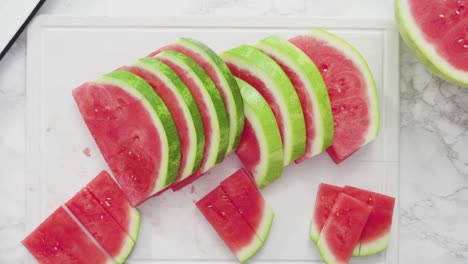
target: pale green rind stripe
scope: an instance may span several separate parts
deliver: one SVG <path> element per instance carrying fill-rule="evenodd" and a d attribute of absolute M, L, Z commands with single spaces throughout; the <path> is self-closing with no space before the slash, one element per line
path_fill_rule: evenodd
<path fill-rule="evenodd" d="M 306 141 L 305 124 L 303 114 L 299 99 L 291 82 L 279 65 L 264 53 L 253 47 L 248 45 L 242 45 L 222 53 L 221 56 L 225 62 L 234 64 L 238 67 L 246 70 L 262 80 L 278 102 L 282 117 L 283 117 L 284 133 L 283 137 L 285 142 L 283 142 L 284 152 L 284 165 L 287 165 L 304 154 L 305 150 L 305 139 Z"/>
<path fill-rule="evenodd" d="M 390 232 L 389 232 L 378 239 L 377 239 L 372 242 L 365 243 L 361 243 L 359 255 L 364 257 L 367 256 L 373 255 L 381 252 L 387 249 L 389 243 L 390 237 Z"/>
<path fill-rule="evenodd" d="M 180 143 L 174 122 L 166 106 L 149 84 L 139 77 L 127 71 L 119 70 L 103 75 L 96 82 L 113 84 L 120 87 L 134 96 L 140 99 L 143 104 L 148 110 L 161 137 L 161 160 L 159 174 L 157 177 L 155 185 L 150 195 L 155 194 L 160 191 L 173 182 L 174 182 L 177 176 L 180 160 Z"/>
<path fill-rule="evenodd" d="M 187 74 L 201 87 L 204 87 L 203 93 L 204 101 L 209 109 L 210 120 L 212 127 L 213 140 L 211 143 L 211 148 L 209 151 L 208 156 L 202 169 L 202 173 L 205 172 L 223 160 L 225 156 L 229 138 L 229 124 L 228 115 L 220 93 L 213 82 L 202 68 L 197 63 L 187 56 L 179 52 L 169 50 L 160 53 L 154 57 L 157 59 L 164 59 L 169 61 L 184 69 Z"/>
<path fill-rule="evenodd" d="M 222 86 L 217 88 L 222 90 L 224 95 L 228 99 L 224 101 L 226 106 L 229 118 L 229 123 L 230 131 L 229 140 L 227 148 L 227 154 L 236 149 L 239 143 L 243 128 L 244 123 L 243 102 L 239 89 L 234 77 L 225 63 L 213 50 L 204 44 L 194 39 L 184 38 L 180 38 L 176 43 L 181 45 L 196 52 L 202 56 L 213 65 L 218 79 Z"/>
<path fill-rule="evenodd" d="M 128 227 L 129 232 L 129 236 L 136 242 L 138 240 L 139 234 L 140 224 L 141 220 L 141 216 L 139 210 L 136 208 L 132 208 L 130 214 L 129 229 Z"/>
<path fill-rule="evenodd" d="M 446 80 L 463 87 L 468 88 L 468 72 L 462 71 L 453 66 L 444 58 L 439 55 L 435 47 L 428 42 L 423 35 L 423 34 L 416 24 L 410 12 L 409 4 L 407 0 L 396 0 L 396 15 L 399 26 L 401 36 L 405 42 L 419 60 L 436 75 Z"/>
<path fill-rule="evenodd" d="M 260 223 L 259 228 L 255 231 L 260 240 L 261 240 L 264 244 L 267 239 L 271 229 L 271 227 L 273 223 L 274 217 L 274 213 L 272 209 L 267 205 L 265 203 L 265 206 L 261 222 Z"/>
<path fill-rule="evenodd" d="M 135 245 L 135 241 L 129 236 L 127 236 L 127 237 L 119 255 L 115 256 L 114 259 L 117 262 L 115 263 L 121 264 L 125 262 L 128 258 L 132 251 Z"/>
<path fill-rule="evenodd" d="M 188 131 L 182 131 L 182 133 L 188 133 L 190 139 L 188 156 L 186 160 L 186 166 L 181 174 L 181 180 L 188 177 L 200 167 L 202 161 L 204 149 L 205 139 L 203 124 L 199 110 L 191 93 L 183 82 L 171 68 L 162 62 L 150 57 L 149 57 L 138 60 L 134 65 L 145 70 L 157 76 L 172 92 L 176 96 L 178 101 L 177 105 L 181 108 L 184 114 Z"/>
<path fill-rule="evenodd" d="M 354 257 L 359 257 L 360 255 L 360 243 L 358 243 L 354 249 L 352 255 Z"/>
<path fill-rule="evenodd" d="M 316 245 L 317 245 L 318 250 L 323 260 L 326 264 L 336 264 L 340 263 L 341 264 L 346 264 L 338 262 L 332 253 L 325 239 L 322 239 L 322 236 L 319 236 L 319 238 Z"/>
<path fill-rule="evenodd" d="M 257 90 L 241 79 L 236 78 L 244 101 L 244 109 L 245 117 L 250 123 L 258 141 L 260 150 L 260 162 L 252 173 L 259 188 L 264 188 L 282 176 L 284 155 L 283 152 L 283 146 L 278 126 L 272 111 L 267 103 Z"/>
<path fill-rule="evenodd" d="M 246 246 L 237 252 L 235 252 L 235 254 L 238 259 L 241 263 L 243 263 L 250 259 L 253 256 L 260 250 L 263 245 L 262 241 L 256 236 L 255 236 L 249 245 Z"/>
<path fill-rule="evenodd" d="M 307 93 L 312 101 L 314 117 L 315 137 L 313 141 L 312 153 L 306 153 L 307 157 L 309 158 L 322 152 L 333 143 L 334 129 L 333 118 L 328 93 L 324 82 L 316 66 L 305 53 L 290 42 L 276 35 L 272 35 L 259 41 L 256 45 L 259 49 L 293 70 L 301 80 Z"/>
<path fill-rule="evenodd" d="M 315 242 L 313 243 L 317 243 L 318 240 L 320 235 L 320 230 L 318 230 L 317 225 L 315 222 L 314 217 L 313 217 L 310 224 L 310 231 L 309 235 L 311 240 Z"/>

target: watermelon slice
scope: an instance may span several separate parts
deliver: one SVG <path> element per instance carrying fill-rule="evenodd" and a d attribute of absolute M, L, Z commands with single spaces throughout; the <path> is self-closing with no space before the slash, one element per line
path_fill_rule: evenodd
<path fill-rule="evenodd" d="M 66 204 L 66 206 L 70 211 L 104 249 L 115 261 L 117 263 L 123 263 L 129 256 L 135 244 L 135 242 L 127 233 L 101 205 L 86 188 L 85 188 L 80 191 L 71 199 Z"/>
<path fill-rule="evenodd" d="M 369 256 L 380 252 L 384 250 L 388 247 L 392 222 L 395 199 L 391 197 L 381 194 L 364 190 L 349 186 L 345 186 L 344 191 L 347 194 L 373 207 L 363 231 L 360 239 L 359 256 Z"/>
<path fill-rule="evenodd" d="M 140 204 L 148 198 L 162 190 L 176 179 L 180 160 L 180 143 L 174 122 L 167 108 L 160 98 L 148 84 L 138 76 L 123 70 L 119 70 L 102 76 L 98 81 L 83 84 L 72 92 L 84 120 L 88 127 L 105 159 L 115 176 L 125 194 L 133 206 Z"/>
<path fill-rule="evenodd" d="M 178 77 L 176 73 L 165 64 L 153 58 L 146 58 L 138 60 L 135 65 L 122 68 L 139 76 L 152 86 L 167 106 L 174 120 L 180 140 L 181 146 L 181 159 L 178 177 L 178 181 L 182 180 L 188 177 L 200 167 L 203 156 L 204 146 L 205 141 L 203 124 L 199 110 L 192 95 L 183 82 Z"/>
<path fill-rule="evenodd" d="M 332 159 L 338 164 L 347 158 L 378 135 L 380 121 L 379 104 L 374 80 L 369 68 L 363 57 L 349 44 L 335 35 L 319 29 L 313 29 L 310 33 L 292 38 L 290 41 L 304 52 L 318 66 L 326 85 L 331 103 L 334 122 L 334 142 L 327 150 Z"/>
<path fill-rule="evenodd" d="M 312 157 L 322 152 L 333 143 L 333 118 L 328 94 L 323 80 L 315 64 L 298 48 L 288 41 L 278 36 L 274 35 L 261 40 L 255 46 L 268 55 L 278 63 L 291 81 L 299 97 L 302 107 L 306 128 L 306 149 L 304 155 L 295 161 L 300 162 Z"/>
<path fill-rule="evenodd" d="M 261 248 L 263 244 L 245 220 L 220 186 L 218 186 L 204 197 L 196 203 L 196 205 L 221 238 L 242 264 L 254 255 Z"/>
<path fill-rule="evenodd" d="M 342 192 L 338 197 L 326 222 L 320 234 L 317 244 L 320 254 L 326 263 L 348 263 L 359 240 L 372 208 L 372 207 Z"/>
<path fill-rule="evenodd" d="M 283 147 L 280 132 L 273 113 L 264 98 L 251 86 L 240 79 L 236 78 L 244 101 L 245 124 L 241 139 L 236 152 L 237 155 L 244 166 L 253 177 L 257 185 L 262 188 L 267 186 L 281 176 L 283 169 Z"/>
<path fill-rule="evenodd" d="M 103 207 L 113 218 L 127 233 L 135 242 L 137 241 L 140 224 L 140 214 L 138 209 L 134 208 L 126 198 L 123 192 L 117 184 L 106 171 L 102 171 L 85 187 L 97 200 Z"/>
<path fill-rule="evenodd" d="M 220 92 L 227 110 L 229 121 L 229 128 L 230 128 L 228 145 L 226 153 L 229 153 L 235 149 L 238 145 L 243 128 L 244 122 L 243 103 L 242 98 L 236 83 L 230 71 L 222 59 L 210 48 L 204 44 L 194 39 L 184 38 L 180 38 L 174 43 L 161 48 L 150 55 L 150 56 L 154 56 L 163 51 L 168 50 L 174 50 L 184 54 L 192 59 L 202 67 L 206 73 L 213 81 Z"/>
<path fill-rule="evenodd" d="M 262 242 L 265 242 L 268 236 L 274 217 L 274 212 L 266 203 L 254 182 L 248 175 L 244 169 L 240 169 L 223 181 L 222 181 L 220 185 L 229 198 L 239 211 L 242 216 L 249 225 L 255 232 Z"/>
<path fill-rule="evenodd" d="M 293 85 L 288 77 L 277 63 L 265 54 L 252 46 L 242 45 L 238 47 L 222 53 L 221 56 L 227 64 L 233 75 L 245 81 L 254 87 L 263 96 L 270 106 L 275 116 L 280 129 L 284 150 L 284 166 L 288 164 L 304 155 L 305 151 L 306 134 L 304 117 L 299 99 Z"/>
<path fill-rule="evenodd" d="M 328 184 L 322 183 L 319 186 L 316 198 L 314 211 L 313 216 L 311 223 L 310 230 L 310 237 L 316 244 L 318 240 L 323 227 L 331 212 L 334 204 L 339 195 L 339 194 L 343 192 L 343 189 L 344 188 Z"/>
<path fill-rule="evenodd" d="M 45 264 L 66 263 L 114 263 L 114 261 L 109 257 L 89 234 L 83 230 L 81 226 L 67 213 L 64 208 L 60 207 L 42 223 L 29 235 L 21 242 L 39 263 Z"/>
<path fill-rule="evenodd" d="M 207 171 L 223 160 L 225 156 L 229 139 L 229 124 L 228 115 L 222 98 L 220 93 L 213 82 L 199 65 L 195 61 L 183 54 L 178 52 L 169 50 L 160 53 L 153 57 L 166 64 L 177 73 L 180 78 L 186 85 L 192 94 L 200 111 L 205 131 L 205 143 L 204 156 L 199 170 L 195 173 L 184 180 L 177 183 L 172 186 L 173 190 L 177 190 L 182 188 L 203 175 Z"/>
<path fill-rule="evenodd" d="M 433 73 L 446 80 L 468 88 L 468 0 L 396 0 L 397 15 L 401 36 L 419 60 L 429 68 Z"/>

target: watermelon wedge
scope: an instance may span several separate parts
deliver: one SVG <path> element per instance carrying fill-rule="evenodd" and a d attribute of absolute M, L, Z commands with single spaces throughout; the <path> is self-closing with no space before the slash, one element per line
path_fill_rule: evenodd
<path fill-rule="evenodd" d="M 135 242 L 119 224 L 114 219 L 101 205 L 86 188 L 85 188 L 80 191 L 71 199 L 65 205 L 69 210 L 104 249 L 115 261 L 117 263 L 123 263 L 128 257 L 132 251 L 135 244 Z"/>
<path fill-rule="evenodd" d="M 265 242 L 268 236 L 274 217 L 274 212 L 266 203 L 254 182 L 248 175 L 244 169 L 240 169 L 226 179 L 222 181 L 220 185 L 231 201 L 236 207 L 244 219 L 255 232 L 261 241 Z"/>
<path fill-rule="evenodd" d="M 345 186 L 344 191 L 347 194 L 373 207 L 360 238 L 359 251 L 359 256 L 369 256 L 380 252 L 384 250 L 388 247 L 392 222 L 395 199 L 391 197 L 381 194 L 349 186 Z"/>
<path fill-rule="evenodd" d="M 270 106 L 274 114 L 280 129 L 284 151 L 284 166 L 288 164 L 304 155 L 305 151 L 306 134 L 304 117 L 299 99 L 293 85 L 288 77 L 277 63 L 267 55 L 252 46 L 244 45 L 235 48 L 222 53 L 221 56 L 227 64 L 233 75 L 243 80 L 252 86 L 263 96 Z"/>
<path fill-rule="evenodd" d="M 82 228 L 67 212 L 64 208 L 60 207 L 53 213 L 30 234 L 21 242 L 39 263 L 45 264 L 66 263 L 94 263 L 98 264 L 105 263 L 115 263 L 96 242 L 89 233 L 85 232 Z"/>
<path fill-rule="evenodd" d="M 179 38 L 175 43 L 165 46 L 154 52 L 149 56 L 154 56 L 163 51 L 168 50 L 173 50 L 184 54 L 192 59 L 201 66 L 206 73 L 212 80 L 221 94 L 228 114 L 230 133 L 226 153 L 229 153 L 237 148 L 243 128 L 244 123 L 243 102 L 239 90 L 232 74 L 222 59 L 210 48 L 201 42 L 194 39 L 186 38 Z"/>
<path fill-rule="evenodd" d="M 327 220 L 339 194 L 343 192 L 343 189 L 344 188 L 328 184 L 322 183 L 319 186 L 316 198 L 314 211 L 313 216 L 310 227 L 310 237 L 316 244 L 318 240 L 321 232 Z"/>
<path fill-rule="evenodd" d="M 348 263 L 359 240 L 372 208 L 372 207 L 342 192 L 338 197 L 324 226 L 320 234 L 317 244 L 320 254 L 325 262 L 326 263 Z"/>
<path fill-rule="evenodd" d="M 135 206 L 162 190 L 176 179 L 180 160 L 180 143 L 174 122 L 167 108 L 161 99 L 143 79 L 127 71 L 119 70 L 103 76 L 95 82 L 86 83 L 74 90 L 73 95 L 84 120 L 88 127 L 106 161 L 113 172 L 118 182 L 131 204 Z"/>
<path fill-rule="evenodd" d="M 204 131 L 201 115 L 193 97 L 188 89 L 171 68 L 163 63 L 153 58 L 144 58 L 137 61 L 135 65 L 122 68 L 137 75 L 146 81 L 157 93 L 165 103 L 173 118 L 179 135 L 181 146 L 181 159 L 178 177 L 178 181 L 185 179 L 193 173 L 200 167 L 203 156 L 204 146 L 205 142 Z"/>
<path fill-rule="evenodd" d="M 263 39 L 256 44 L 256 47 L 268 55 L 277 62 L 290 79 L 299 97 L 303 111 L 306 129 L 306 149 L 304 155 L 296 160 L 297 163 L 310 158 L 322 152 L 333 143 L 333 118 L 331 110 L 330 102 L 325 84 L 317 68 L 307 55 L 294 45 L 288 41 L 278 36 L 274 35 Z"/>
<path fill-rule="evenodd" d="M 196 205 L 221 238 L 241 263 L 246 261 L 252 257 L 261 248 L 263 244 L 245 220 L 220 186 L 218 186 L 204 197 L 196 203 Z"/>
<path fill-rule="evenodd" d="M 339 37 L 320 29 L 314 29 L 307 34 L 295 37 L 289 40 L 304 52 L 318 67 L 328 91 L 334 120 L 334 143 L 326 150 L 337 165 L 347 158 L 378 135 L 380 121 L 379 104 L 374 80 L 368 65 L 358 51 Z"/>
<path fill-rule="evenodd" d="M 283 169 L 283 147 L 279 128 L 273 113 L 265 100 L 252 86 L 240 79 L 236 78 L 244 103 L 245 124 L 241 139 L 236 152 L 237 155 L 244 166 L 260 188 L 266 187 L 281 176 Z"/>
<path fill-rule="evenodd" d="M 435 0 L 397 0 L 396 4 L 397 18 L 402 38 L 420 61 L 430 69 L 433 73 L 446 80 L 461 86 L 468 88 L 468 0 L 447 0 L 443 1 Z"/>
<path fill-rule="evenodd" d="M 140 214 L 138 209 L 134 208 L 126 198 L 123 192 L 117 184 L 106 171 L 102 171 L 85 187 L 96 199 L 113 218 L 126 232 L 136 243 L 138 236 L 140 224 Z"/>
<path fill-rule="evenodd" d="M 193 60 L 184 54 L 174 51 L 169 50 L 157 54 L 154 58 L 161 61 L 170 67 L 180 78 L 185 84 L 191 92 L 200 111 L 205 131 L 205 141 L 204 156 L 199 170 L 184 180 L 177 183 L 172 186 L 173 190 L 178 190 L 202 176 L 207 171 L 223 160 L 225 156 L 229 139 L 229 124 L 228 115 L 221 94 L 213 82 L 202 68 Z"/>

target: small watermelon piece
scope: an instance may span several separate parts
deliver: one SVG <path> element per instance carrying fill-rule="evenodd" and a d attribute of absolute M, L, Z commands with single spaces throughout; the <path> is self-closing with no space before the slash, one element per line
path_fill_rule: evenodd
<path fill-rule="evenodd" d="M 243 80 L 252 86 L 265 98 L 272 110 L 279 126 L 283 144 L 284 152 L 284 165 L 287 165 L 304 155 L 305 151 L 306 135 L 304 117 L 299 99 L 293 85 L 286 74 L 276 62 L 264 53 L 254 47 L 247 45 L 242 45 L 222 53 L 221 56 L 227 64 L 233 75 Z"/>
<path fill-rule="evenodd" d="M 204 197 L 196 203 L 196 205 L 221 238 L 242 264 L 256 254 L 263 244 L 256 234 L 244 219 L 227 195 L 220 186 L 218 186 Z"/>
<path fill-rule="evenodd" d="M 163 63 L 153 58 L 144 58 L 137 61 L 135 65 L 122 68 L 137 75 L 146 81 L 157 93 L 165 103 L 173 118 L 179 135 L 181 146 L 181 159 L 178 178 L 178 181 L 185 179 L 193 173 L 200 167 L 203 155 L 205 141 L 203 124 L 199 110 L 192 95 L 188 89 L 173 70 Z"/>
<path fill-rule="evenodd" d="M 191 92 L 200 111 L 205 131 L 205 143 L 204 156 L 199 170 L 184 180 L 177 183 L 172 186 L 173 190 L 178 190 L 182 188 L 200 177 L 207 171 L 223 160 L 225 156 L 229 139 L 229 121 L 227 111 L 221 95 L 213 82 L 206 73 L 194 60 L 183 54 L 172 50 L 168 50 L 157 54 L 154 58 L 161 61 L 170 67 L 180 78 L 185 84 Z"/>
<path fill-rule="evenodd" d="M 298 163 L 323 152 L 328 147 L 333 143 L 333 118 L 331 110 L 330 102 L 325 84 L 315 64 L 297 47 L 288 41 L 278 36 L 274 35 L 263 39 L 256 44 L 256 47 L 276 61 L 287 75 L 291 81 L 299 97 L 302 107 L 306 128 L 306 149 L 304 155 L 295 161 Z"/>
<path fill-rule="evenodd" d="M 321 232 L 326 221 L 327 220 L 339 194 L 343 192 L 343 188 L 325 183 L 321 183 L 319 186 L 316 198 L 314 211 L 312 221 L 311 219 L 310 233 L 310 237 L 316 244 L 318 240 Z"/>
<path fill-rule="evenodd" d="M 384 250 L 388 247 L 392 222 L 395 199 L 391 197 L 381 194 L 353 187 L 346 185 L 343 192 L 373 207 L 363 231 L 360 239 L 359 256 L 369 256 L 380 252 Z"/>
<path fill-rule="evenodd" d="M 72 198 L 65 205 L 69 210 L 113 259 L 118 263 L 123 263 L 128 257 L 132 251 L 135 244 L 135 242 L 119 224 L 114 219 L 101 205 L 86 188 L 81 190 Z"/>
<path fill-rule="evenodd" d="M 175 43 L 165 46 L 154 52 L 149 56 L 154 56 L 163 51 L 168 50 L 174 50 L 184 54 L 192 59 L 202 67 L 207 74 L 213 81 L 220 92 L 227 110 L 229 121 L 229 129 L 230 127 L 229 139 L 226 153 L 229 153 L 235 149 L 239 143 L 244 124 L 243 101 L 239 89 L 235 80 L 229 69 L 221 58 L 210 48 L 208 46 L 197 40 L 188 38 L 179 38 Z"/>
<path fill-rule="evenodd" d="M 348 263 L 359 240 L 372 208 L 372 207 L 346 194 L 340 193 L 320 234 L 317 244 L 320 254 L 325 262 L 326 263 Z"/>
<path fill-rule="evenodd" d="M 397 21 L 399 22 L 400 33 L 403 39 L 419 60 L 435 74 L 446 80 L 461 86 L 468 88 L 468 0 L 396 0 Z"/>
<path fill-rule="evenodd" d="M 64 208 L 60 207 L 53 213 L 30 234 L 21 242 L 40 264 L 71 263 L 83 264 L 87 263 L 115 263 L 89 235 L 81 227 L 67 212 Z"/>
<path fill-rule="evenodd" d="M 375 83 L 371 72 L 366 62 L 362 56 L 356 49 L 339 37 L 320 29 L 314 29 L 307 34 L 295 37 L 289 40 L 304 52 L 318 67 L 327 88 L 331 104 L 334 122 L 334 142 L 327 150 L 331 158 L 338 164 L 347 158 L 378 135 L 380 123 L 379 103 Z"/>
<path fill-rule="evenodd" d="M 106 161 L 113 172 L 122 189 L 132 205 L 136 206 L 174 182 L 177 176 L 180 160 L 180 143 L 174 122 L 167 108 L 161 99 L 149 85 L 141 78 L 127 71 L 119 70 L 103 76 L 95 82 L 86 83 L 74 90 L 73 95 L 84 120 L 88 127 Z"/>
<path fill-rule="evenodd" d="M 273 210 L 267 205 L 255 183 L 246 172 L 244 169 L 240 169 L 226 179 L 222 181 L 220 185 L 234 205 L 235 205 L 244 219 L 255 232 L 262 242 L 265 242 L 267 238 L 273 222 L 274 216 Z"/>
<path fill-rule="evenodd" d="M 253 177 L 257 185 L 262 188 L 267 186 L 281 176 L 283 169 L 283 147 L 279 128 L 273 113 L 265 100 L 252 86 L 240 79 L 236 78 L 240 90 L 244 101 L 245 124 L 241 139 L 236 152 L 237 155 L 244 166 Z"/>
<path fill-rule="evenodd" d="M 127 233 L 135 242 L 137 242 L 140 224 L 140 213 L 137 208 L 133 208 L 123 192 L 117 184 L 106 171 L 102 171 L 85 187 L 98 201 L 103 207 L 113 218 Z"/>

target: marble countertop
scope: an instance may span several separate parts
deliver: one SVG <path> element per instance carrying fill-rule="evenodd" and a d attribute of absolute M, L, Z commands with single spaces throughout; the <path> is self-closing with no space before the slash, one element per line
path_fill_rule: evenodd
<path fill-rule="evenodd" d="M 400 91 L 401 107 L 400 156 L 400 263 L 448 263 L 455 264 L 468 263 L 468 90 L 447 83 L 430 74 L 409 51 L 405 44 L 401 42 L 400 57 L 401 70 Z M 120 0 L 48 0 L 39 13 L 46 14 L 77 15 L 114 15 L 147 16 L 177 15 L 250 16 L 309 16 L 378 17 L 393 18 L 393 0 L 336 0 L 331 3 L 313 0 L 259 0 L 255 1 L 239 0 L 173 0 L 169 1 L 139 0 L 130 1 Z M 26 38 L 24 32 L 0 63 L 0 159 L 2 167 L 0 174 L 0 198 L 7 205 L 0 207 L 0 263 L 22 263 L 24 251 L 19 242 L 25 235 L 24 138 L 25 134 L 24 119 L 25 108 Z"/>

